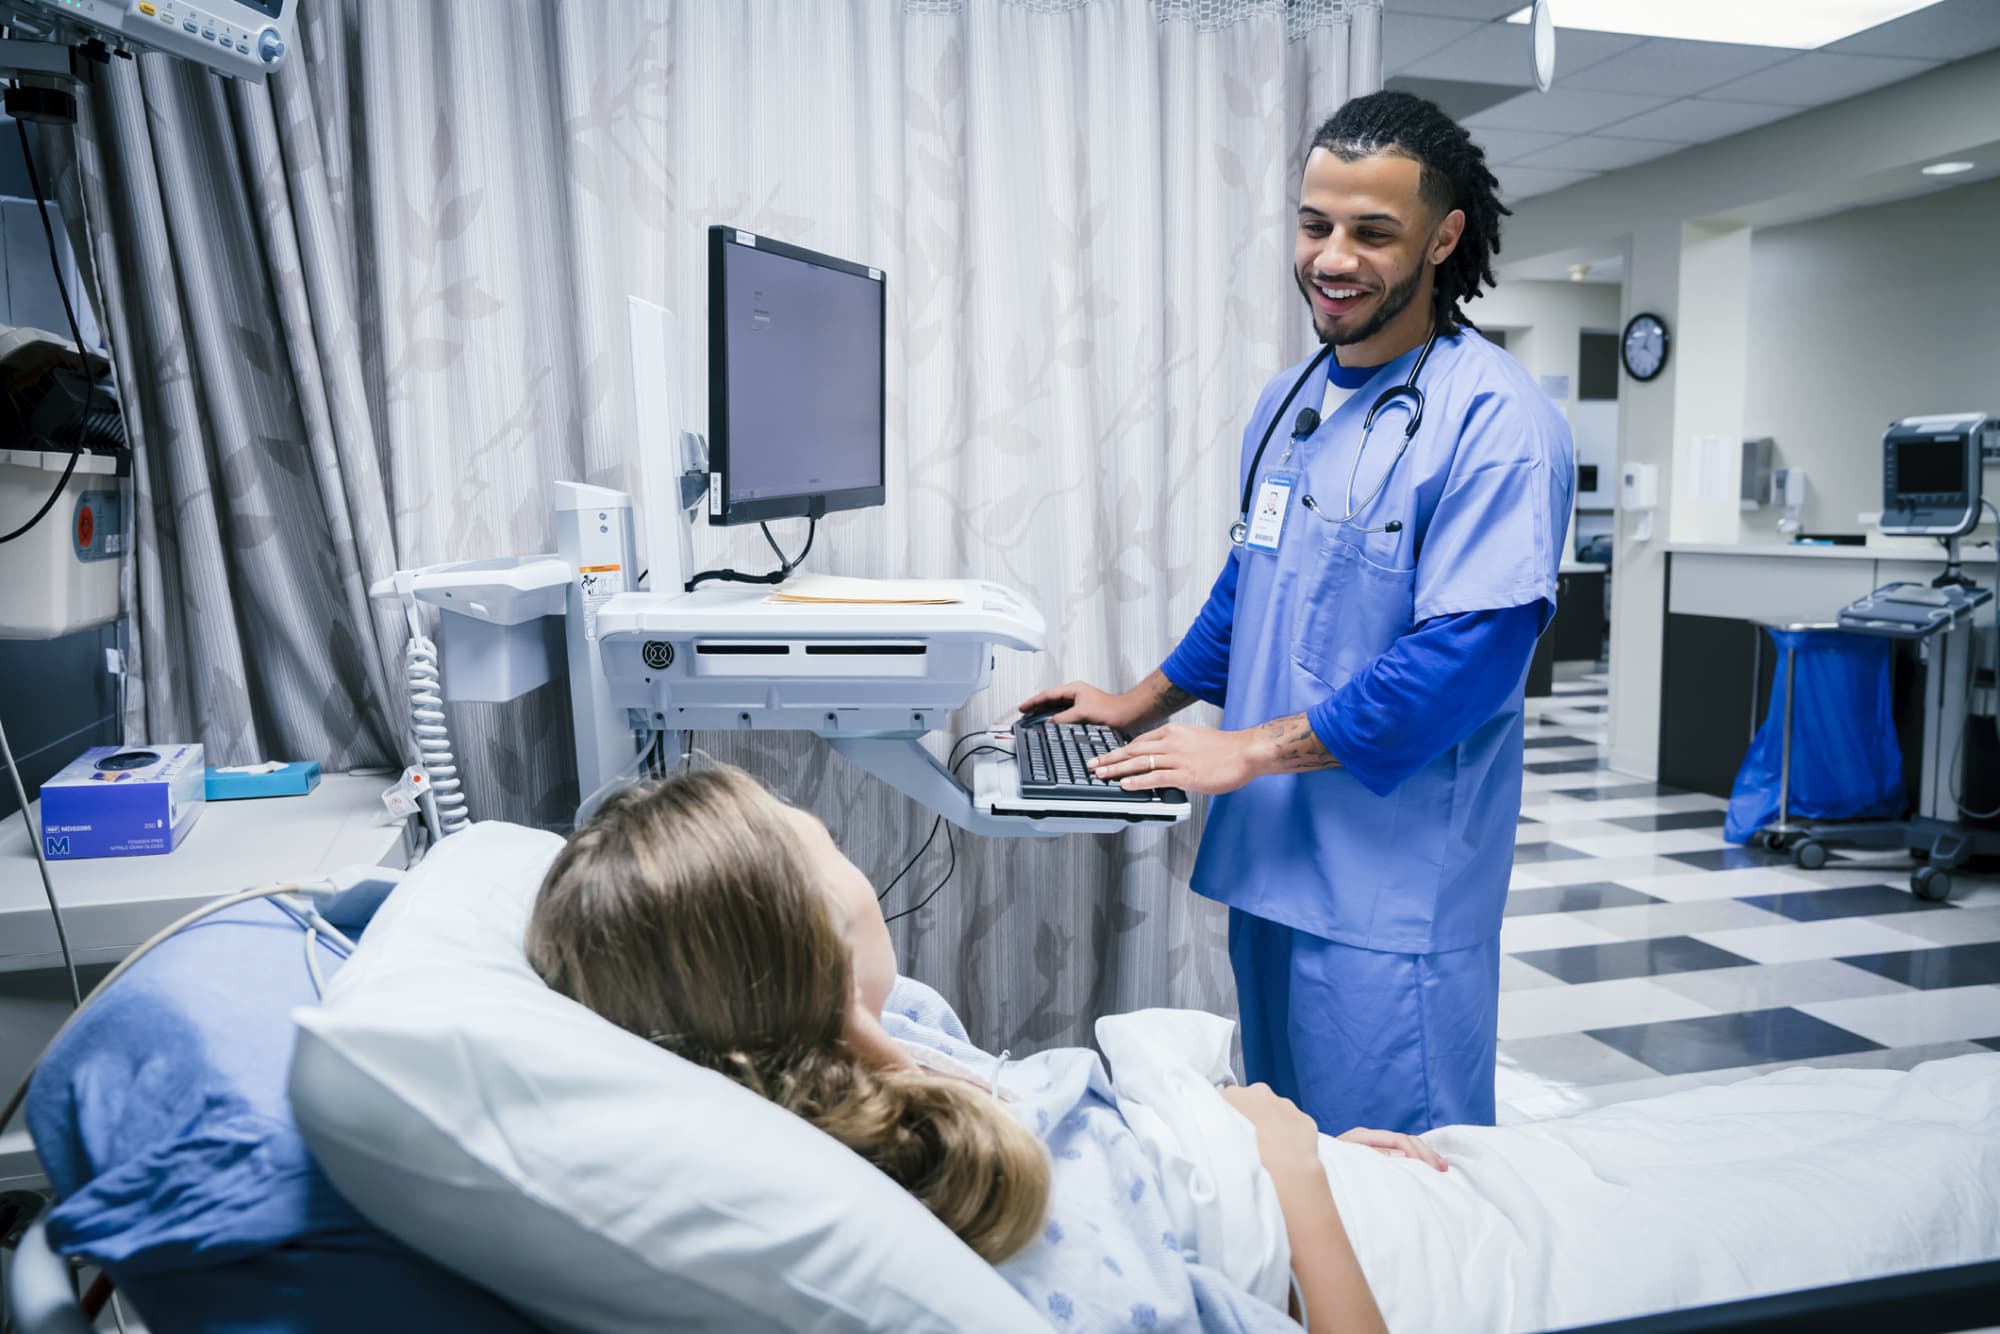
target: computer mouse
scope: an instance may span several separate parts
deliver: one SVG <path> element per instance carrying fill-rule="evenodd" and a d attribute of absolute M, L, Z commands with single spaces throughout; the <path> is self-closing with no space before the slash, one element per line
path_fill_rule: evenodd
<path fill-rule="evenodd" d="M 1024 714 L 1017 721 L 1017 726 L 1035 726 L 1040 725 L 1057 715 L 1066 711 L 1073 706 L 1074 700 L 1062 699 L 1047 702 Z"/>

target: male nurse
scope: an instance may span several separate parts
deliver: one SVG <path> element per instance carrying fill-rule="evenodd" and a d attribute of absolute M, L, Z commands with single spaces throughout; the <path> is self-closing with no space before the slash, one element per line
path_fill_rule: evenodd
<path fill-rule="evenodd" d="M 1096 772 L 1132 789 L 1174 787 L 1213 796 L 1191 886 L 1226 906 L 1247 1076 L 1300 1104 L 1328 1134 L 1363 1125 L 1416 1133 L 1444 1124 L 1492 1124 L 1501 927 L 1523 786 L 1523 687 L 1534 644 L 1551 619 L 1573 494 L 1573 446 L 1564 419 L 1521 366 L 1470 326 L 1461 308 L 1490 284 L 1504 208 L 1480 147 L 1432 102 L 1388 91 L 1349 101 L 1317 130 L 1300 182 L 1294 272 L 1322 347 L 1266 385 L 1246 430 L 1238 472 L 1243 496 L 1219 577 L 1194 624 L 1155 673 L 1122 695 L 1075 681 L 1030 698 L 1023 711 L 1068 700 L 1054 721 L 1103 722 L 1136 738 L 1099 761 Z M 1197 699 L 1222 706 L 1221 728 L 1162 723 Z"/>

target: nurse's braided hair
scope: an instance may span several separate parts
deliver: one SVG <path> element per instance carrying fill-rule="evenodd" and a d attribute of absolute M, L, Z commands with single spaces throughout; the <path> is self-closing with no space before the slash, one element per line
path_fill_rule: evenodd
<path fill-rule="evenodd" d="M 719 766 L 617 791 L 579 828 L 552 863 L 537 897 L 526 938 L 528 961 L 548 985 L 613 1023 L 692 1062 L 708 1067 L 807 1121 L 865 1159 L 913 1195 L 982 1258 L 996 1265 L 1026 1247 L 1042 1231 L 1050 1190 L 1050 1163 L 1043 1145 L 983 1088 L 922 1069 L 877 1069 L 857 1058 L 841 1039 L 853 982 L 849 950 L 831 895 L 820 885 L 777 800 L 741 769 Z"/>
<path fill-rule="evenodd" d="M 1420 193 L 1440 218 L 1454 208 L 1463 210 L 1467 222 L 1456 247 L 1436 269 L 1433 312 L 1440 334 L 1450 335 L 1467 319 L 1460 304 L 1480 297 L 1482 286 L 1494 285 L 1493 256 L 1500 250 L 1501 218 L 1512 213 L 1497 197 L 1498 180 L 1487 167 L 1484 150 L 1473 142 L 1466 130 L 1432 101 L 1404 92 L 1382 91 L 1349 100 L 1319 127 L 1311 143 L 1348 162 L 1385 151 L 1399 153 L 1421 164 Z"/>

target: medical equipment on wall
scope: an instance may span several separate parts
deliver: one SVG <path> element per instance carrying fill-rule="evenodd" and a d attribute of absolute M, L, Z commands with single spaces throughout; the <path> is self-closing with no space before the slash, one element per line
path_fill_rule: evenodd
<path fill-rule="evenodd" d="M 1777 526 L 1778 533 L 1788 535 L 1797 534 L 1802 528 L 1802 510 L 1807 490 L 1806 470 L 1797 466 L 1771 470 L 1770 487 L 1771 503 L 1783 510 Z"/>
<path fill-rule="evenodd" d="M 1643 541 L 1651 539 L 1653 515 L 1658 503 L 1658 467 L 1652 464 L 1627 464 L 1620 471 L 1619 508 L 1634 516 L 1634 528 L 1629 535 L 1632 540 Z"/>
<path fill-rule="evenodd" d="M 1950 872 L 1973 856 L 2000 853 L 2000 830 L 1967 825 L 1961 817 L 1990 818 L 1997 812 L 1968 812 L 1959 800 L 1974 673 L 1976 612 L 1994 600 L 1993 591 L 1975 584 L 1961 569 L 1958 542 L 1976 526 L 1982 507 L 1982 445 L 1997 424 L 1985 413 L 1906 418 L 1891 424 L 1883 439 L 1883 507 L 1878 527 L 1887 535 L 1939 537 L 1946 545 L 1946 569 L 1927 584 L 1901 580 L 1876 589 L 1841 608 L 1836 623 L 1838 630 L 1914 642 L 1924 668 L 1924 732 L 1916 813 L 1905 819 L 1786 827 L 1772 845 L 1789 848 L 1797 864 L 1810 870 L 1825 864 L 1828 845 L 1908 850 L 1924 859 L 1911 873 L 1911 892 L 1924 899 L 1943 900 L 1951 891 Z"/>
<path fill-rule="evenodd" d="M 1755 511 L 1767 503 L 1775 503 L 1773 468 L 1774 464 L 1775 442 L 1773 437 L 1744 438 L 1742 445 L 1740 508 L 1746 512 Z"/>
<path fill-rule="evenodd" d="M 48 639 L 114 620 L 120 612 L 119 558 L 124 551 L 131 467 L 123 423 L 104 359 L 93 355 L 80 362 L 71 344 L 31 329 L 0 330 L 0 437 L 9 443 L 0 452 L 0 553 L 8 575 L 0 583 L 0 639 Z"/>
<path fill-rule="evenodd" d="M 292 44 L 297 0 L 0 0 L 0 19 L 10 34 L 0 40 L 0 73 L 18 80 L 5 94 L 5 111 L 18 119 L 71 125 L 76 120 L 75 85 L 88 81 L 94 65 L 153 50 L 193 61 L 228 76 L 261 83 L 266 74 L 282 67 Z"/>
<path fill-rule="evenodd" d="M 711 343 L 738 336 L 716 389 L 729 399 L 726 473 L 708 471 L 706 442 L 683 428 L 678 327 L 671 312 L 634 296 L 628 308 L 638 433 L 636 495 L 580 482 L 554 484 L 555 554 L 458 563 L 400 573 L 371 591 L 439 608 L 443 700 L 506 699 L 566 674 L 580 793 L 596 795 L 642 765 L 678 762 L 689 730 L 811 732 L 865 770 L 967 831 L 1004 836 L 1114 831 L 1135 823 L 1186 818 L 1187 803 L 1103 803 L 1110 811 L 1042 801 L 1029 811 L 1006 799 L 1016 789 L 1011 755 L 978 754 L 965 784 L 920 743 L 990 681 L 998 648 L 1036 653 L 1045 645 L 1044 621 L 1014 591 L 984 580 L 942 581 L 930 590 L 951 600 L 787 603 L 757 585 L 695 584 L 692 526 L 705 501 L 710 521 L 762 522 L 773 512 L 814 518 L 842 501 L 871 505 L 879 459 L 867 405 L 880 403 L 882 361 L 866 354 L 878 341 L 880 273 L 726 228 L 710 255 L 750 259 L 759 279 L 740 302 L 711 299 Z M 787 291 L 851 280 L 865 308 L 860 327 L 820 324 Z M 817 412 L 828 394 L 846 397 L 856 413 Z M 819 466 L 826 455 L 844 451 L 849 476 Z M 757 373 L 738 379 L 747 352 L 766 359 Z M 640 587 L 641 552 L 651 573 Z"/>
<path fill-rule="evenodd" d="M 1302 496 L 1302 506 L 1323 521 L 1339 526 L 1351 525 L 1381 494 L 1421 425 L 1426 399 L 1417 381 L 1439 335 L 1434 324 L 1403 383 L 1380 392 L 1365 415 L 1359 444 L 1347 478 L 1344 516 L 1336 518 L 1323 511 L 1311 495 Z M 1403 402 L 1408 414 L 1402 437 L 1375 487 L 1357 507 L 1353 500 L 1353 489 L 1377 416 L 1398 401 Z M 1230 541 L 1242 547 L 1248 538 L 1251 496 L 1266 449 L 1287 408 L 1333 350 L 1329 343 L 1303 369 L 1266 427 L 1247 472 L 1241 498 L 1239 519 L 1230 529 Z M 1321 424 L 1317 409 L 1303 409 L 1294 424 L 1293 437 L 1295 444 L 1310 436 Z M 1362 533 L 1400 532 L 1403 525 L 1398 519 L 1380 526 L 1357 528 Z"/>

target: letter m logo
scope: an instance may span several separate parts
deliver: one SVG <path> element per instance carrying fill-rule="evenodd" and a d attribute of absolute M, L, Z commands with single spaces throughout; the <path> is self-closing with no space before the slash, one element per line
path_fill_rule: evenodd
<path fill-rule="evenodd" d="M 70 840 L 67 836 L 59 837 L 49 835 L 46 839 L 46 855 L 52 857 L 65 857 L 70 855 Z"/>

